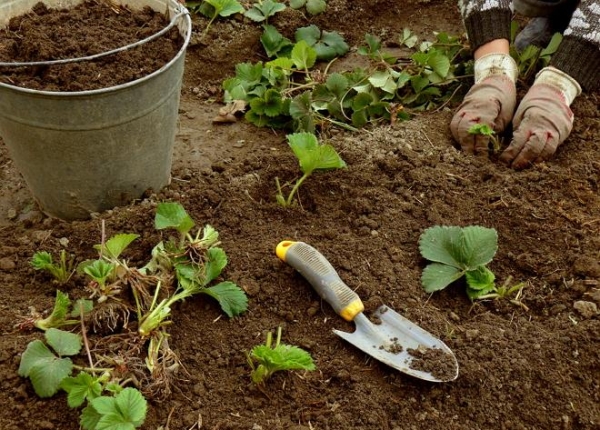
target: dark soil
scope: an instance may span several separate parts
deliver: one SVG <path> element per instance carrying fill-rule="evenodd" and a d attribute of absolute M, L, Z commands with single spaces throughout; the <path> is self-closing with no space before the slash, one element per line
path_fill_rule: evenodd
<path fill-rule="evenodd" d="M 492 159 L 470 157 L 454 148 L 448 128 L 452 112 L 449 107 L 393 126 L 383 125 L 355 133 L 332 129 L 322 138 L 338 148 L 349 168 L 315 175 L 302 186 L 297 207 L 285 209 L 275 203 L 275 178 L 291 182 L 299 176 L 297 162 L 286 143 L 285 135 L 240 122 L 227 125 L 211 123 L 220 108 L 220 82 L 234 73 L 235 64 L 262 58 L 257 25 L 240 19 L 217 20 L 202 41 L 199 36 L 208 21 L 196 16 L 194 42 L 188 53 L 171 186 L 127 207 L 116 208 L 88 221 L 64 222 L 41 215 L 3 145 L 0 149 L 0 295 L 2 336 L 0 340 L 1 430 L 78 429 L 78 411 L 69 409 L 64 394 L 39 400 L 28 381 L 16 375 L 21 354 L 29 342 L 43 334 L 17 327 L 32 310 L 49 311 L 57 289 L 48 276 L 33 270 L 28 261 L 41 248 L 56 254 L 64 247 L 79 261 L 96 256 L 92 246 L 101 241 L 103 221 L 107 236 L 123 232 L 141 235 L 126 253 L 132 266 L 146 262 L 161 236 L 153 227 L 155 205 L 161 201 L 179 201 L 199 225 L 210 224 L 217 229 L 230 261 L 222 277 L 237 283 L 249 294 L 249 312 L 229 321 L 210 298 L 189 299 L 174 310 L 169 342 L 185 367 L 173 381 L 171 395 L 151 402 L 144 429 L 190 429 L 471 430 L 596 430 L 600 428 L 600 232 L 600 94 L 584 94 L 572 105 L 576 119 L 573 133 L 551 161 L 523 171 L 514 171 Z M 456 381 L 439 384 L 422 381 L 386 367 L 335 335 L 332 328 L 351 332 L 355 327 L 338 317 L 299 274 L 275 257 L 275 245 L 285 239 L 306 241 L 326 255 L 343 280 L 363 298 L 368 316 L 384 303 L 441 339 L 455 352 L 461 370 Z M 425 265 L 417 246 L 420 234 L 431 225 L 481 225 L 499 230 L 499 249 L 490 266 L 501 283 L 511 275 L 514 283 L 525 282 L 521 301 L 491 300 L 471 304 L 460 282 L 430 296 L 423 291 L 419 278 Z M 394 2 L 388 0 L 328 1 L 328 12 L 313 19 L 289 10 L 273 21 L 287 35 L 310 20 L 323 29 L 341 31 L 350 45 L 357 46 L 368 32 L 393 41 L 405 26 L 428 38 L 432 31 L 462 32 L 455 1 L 445 0 Z M 316 372 L 277 372 L 262 388 L 252 384 L 246 353 L 282 325 L 284 342 L 307 349 L 315 360 Z M 73 298 L 87 296 L 84 279 L 75 275 L 64 289 Z M 336 67 L 353 66 L 351 56 Z M 91 334 L 96 341 L 103 333 Z"/>
<path fill-rule="evenodd" d="M 140 11 L 110 4 L 109 2 L 88 1 L 69 9 L 49 9 L 40 1 L 31 12 L 11 19 L 7 28 L 0 30 L 0 62 L 38 62 L 77 58 L 99 54 L 123 47 L 154 35 L 168 26 L 169 21 L 164 15 L 146 7 Z M 123 84 L 143 77 L 159 69 L 175 57 L 184 42 L 175 26 L 164 35 L 143 45 L 95 60 L 48 66 L 14 67 L 0 68 L 0 82 L 37 90 L 58 91 L 78 91 L 98 89 Z"/>

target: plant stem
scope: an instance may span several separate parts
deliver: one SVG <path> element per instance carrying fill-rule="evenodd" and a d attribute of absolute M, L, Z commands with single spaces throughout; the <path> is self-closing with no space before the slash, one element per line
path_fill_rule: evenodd
<path fill-rule="evenodd" d="M 94 367 L 93 359 L 92 358 L 89 343 L 85 329 L 84 318 L 83 304 L 79 301 L 79 305 L 81 328 L 81 332 L 83 341 L 88 359 L 91 368 L 93 369 Z"/>
<path fill-rule="evenodd" d="M 312 172 L 306 172 L 296 183 L 288 196 L 287 200 L 286 201 L 286 206 L 290 206 L 292 202 L 293 197 L 297 192 L 302 183 L 309 177 Z"/>

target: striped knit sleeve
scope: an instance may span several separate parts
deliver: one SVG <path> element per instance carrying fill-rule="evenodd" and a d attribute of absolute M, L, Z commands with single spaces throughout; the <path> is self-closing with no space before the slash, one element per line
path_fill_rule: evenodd
<path fill-rule="evenodd" d="M 600 0 L 581 0 L 571 19 L 569 25 L 563 34 L 564 38 L 551 61 L 551 65 L 567 73 L 580 83 L 585 89 L 590 90 L 600 87 Z"/>
<path fill-rule="evenodd" d="M 505 39 L 510 40 L 510 26 L 512 14 L 510 5 L 512 0 L 458 0 L 459 8 L 469 39 L 472 50 L 475 50 L 482 45 L 496 39 Z"/>

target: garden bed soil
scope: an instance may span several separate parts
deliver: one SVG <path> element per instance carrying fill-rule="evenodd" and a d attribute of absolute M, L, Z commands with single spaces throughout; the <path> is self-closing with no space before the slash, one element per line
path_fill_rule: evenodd
<path fill-rule="evenodd" d="M 337 148 L 348 165 L 347 169 L 313 175 L 302 187 L 297 206 L 286 209 L 275 203 L 275 178 L 292 182 L 300 171 L 283 134 L 241 122 L 225 125 L 211 122 L 220 109 L 220 81 L 233 74 L 236 63 L 262 59 L 257 25 L 239 19 L 217 20 L 203 41 L 198 36 L 208 21 L 200 16 L 194 19 L 196 37 L 187 57 L 172 185 L 124 208 L 116 208 L 88 221 L 66 222 L 46 217 L 38 211 L 4 146 L 0 147 L 0 293 L 2 336 L 0 340 L 0 426 L 3 430 L 78 429 L 78 412 L 67 407 L 64 394 L 39 400 L 28 381 L 16 375 L 21 354 L 27 344 L 43 334 L 17 328 L 32 307 L 41 312 L 51 309 L 56 289 L 47 275 L 33 270 L 28 261 L 40 248 L 56 254 L 64 247 L 80 261 L 97 255 L 91 246 L 100 242 L 103 222 L 107 237 L 120 232 L 141 235 L 126 252 L 132 266 L 146 262 L 160 235 L 153 227 L 155 207 L 159 201 L 179 201 L 199 225 L 210 224 L 217 229 L 230 262 L 222 276 L 239 284 L 249 295 L 249 310 L 242 316 L 229 321 L 210 298 L 190 299 L 175 308 L 170 343 L 185 367 L 168 398 L 151 401 L 144 429 L 187 429 L 398 430 L 435 429 L 593 430 L 600 428 L 600 318 L 600 170 L 598 136 L 600 132 L 600 94 L 584 94 L 572 105 L 576 118 L 574 131 L 552 160 L 523 171 L 514 171 L 496 161 L 466 155 L 454 148 L 448 128 L 451 107 L 420 115 L 407 122 L 380 126 L 353 133 L 330 128 L 322 138 Z M 332 333 L 332 329 L 353 331 L 353 324 L 341 320 L 298 273 L 275 257 L 274 247 L 283 239 L 306 241 L 326 255 L 345 282 L 363 298 L 368 315 L 384 304 L 441 338 L 455 353 L 461 370 L 455 382 L 436 384 L 415 379 L 377 362 Z M 430 296 L 423 291 L 419 278 L 426 263 L 420 256 L 417 243 L 421 232 L 433 225 L 482 225 L 499 231 L 499 250 L 490 266 L 501 283 L 508 278 L 526 284 L 519 304 L 503 300 L 470 303 L 460 282 Z M 392 41 L 407 27 L 428 38 L 433 31 L 462 32 L 455 1 L 443 0 L 398 2 L 369 0 L 351 1 L 329 0 L 327 13 L 310 19 L 298 12 L 286 11 L 272 23 L 288 33 L 310 21 L 323 29 L 340 31 L 352 47 L 361 43 L 366 32 Z M 246 353 L 282 325 L 284 342 L 302 347 L 313 355 L 317 371 L 276 373 L 262 389 L 251 383 Z M 83 279 L 75 275 L 64 289 L 73 298 L 85 296 Z M 352 67 L 352 55 L 337 65 Z"/>

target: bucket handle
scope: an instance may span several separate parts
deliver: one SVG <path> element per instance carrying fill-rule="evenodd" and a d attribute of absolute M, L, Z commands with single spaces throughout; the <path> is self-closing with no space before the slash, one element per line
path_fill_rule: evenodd
<path fill-rule="evenodd" d="M 169 24 L 164 28 L 158 32 L 146 38 L 128 45 L 112 50 L 88 56 L 66 59 L 31 62 L 0 62 L 0 67 L 12 67 L 35 66 L 45 66 L 70 63 L 93 60 L 128 50 L 147 43 L 165 34 L 178 23 L 179 19 L 184 16 L 189 15 L 189 11 L 186 9 L 174 16 Z"/>

